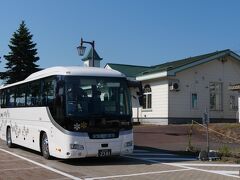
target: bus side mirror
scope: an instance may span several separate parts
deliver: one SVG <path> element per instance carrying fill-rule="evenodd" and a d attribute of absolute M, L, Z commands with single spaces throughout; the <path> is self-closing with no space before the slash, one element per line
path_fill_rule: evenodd
<path fill-rule="evenodd" d="M 138 95 L 139 105 L 142 106 L 143 106 L 143 95 L 139 96 Z"/>
<path fill-rule="evenodd" d="M 128 80 L 128 87 L 131 88 L 131 87 L 134 88 L 138 88 L 137 97 L 138 95 L 139 105 L 142 106 L 143 106 L 143 92 L 142 83 L 139 81 L 132 81 Z"/>

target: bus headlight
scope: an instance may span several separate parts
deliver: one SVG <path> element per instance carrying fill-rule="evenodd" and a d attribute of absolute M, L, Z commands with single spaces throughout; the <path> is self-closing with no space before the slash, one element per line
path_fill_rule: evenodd
<path fill-rule="evenodd" d="M 128 147 L 133 146 L 133 141 L 127 141 L 129 142 L 125 142 L 124 147 Z"/>
<path fill-rule="evenodd" d="M 84 150 L 84 146 L 79 144 L 70 144 L 70 149 Z"/>

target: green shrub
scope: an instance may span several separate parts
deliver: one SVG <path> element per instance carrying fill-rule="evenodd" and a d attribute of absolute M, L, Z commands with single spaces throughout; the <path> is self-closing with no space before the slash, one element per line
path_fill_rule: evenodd
<path fill-rule="evenodd" d="M 240 164 L 240 159 L 236 159 L 235 162 L 236 164 Z"/>
<path fill-rule="evenodd" d="M 219 148 L 219 153 L 220 157 L 230 157 L 231 155 L 231 153 L 229 147 L 225 145 L 223 145 L 223 146 Z"/>

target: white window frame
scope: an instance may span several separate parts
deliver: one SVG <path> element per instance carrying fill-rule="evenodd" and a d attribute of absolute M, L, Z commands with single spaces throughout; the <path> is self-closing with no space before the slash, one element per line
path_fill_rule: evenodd
<path fill-rule="evenodd" d="M 145 85 L 144 88 L 143 92 L 144 91 L 143 97 L 144 96 L 145 96 L 144 100 L 146 101 L 142 103 L 145 104 L 146 106 L 145 108 L 143 104 L 142 110 L 143 109 L 144 110 L 151 110 L 152 108 L 152 93 L 151 86 L 149 85 Z M 150 98 L 150 102 L 149 104 L 149 100 Z"/>

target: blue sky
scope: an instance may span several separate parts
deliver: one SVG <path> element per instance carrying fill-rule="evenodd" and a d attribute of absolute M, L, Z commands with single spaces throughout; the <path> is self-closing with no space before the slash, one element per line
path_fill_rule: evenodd
<path fill-rule="evenodd" d="M 17 30 L 22 20 L 24 20 L 33 35 L 33 41 L 37 44 L 38 54 L 40 58 L 38 64 L 43 68 L 61 65 L 82 65 L 81 57 L 78 56 L 76 48 L 79 44 L 81 36 L 87 41 L 96 40 L 96 50 L 103 59 L 102 66 L 109 62 L 113 63 L 147 65 L 154 65 L 169 61 L 176 60 L 187 57 L 229 48 L 239 53 L 240 51 L 240 1 L 236 0 L 203 0 L 199 1 L 187 0 L 113 0 L 37 0 L 26 0 L 22 1 L 16 0 L 1 0 L 0 19 L 1 24 L 0 29 L 0 56 L 6 55 L 9 51 L 8 45 L 13 33 Z M 5 65 L 3 57 L 0 66 L 1 71 Z"/>

